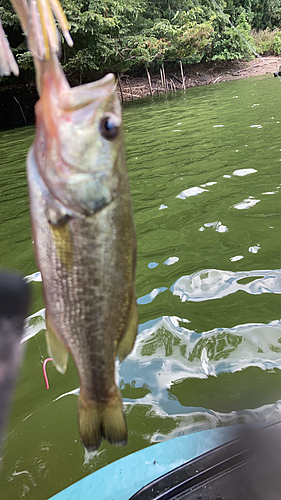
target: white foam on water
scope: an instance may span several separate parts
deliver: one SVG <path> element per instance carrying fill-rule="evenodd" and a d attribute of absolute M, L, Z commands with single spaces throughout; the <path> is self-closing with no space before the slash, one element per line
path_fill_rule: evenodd
<path fill-rule="evenodd" d="M 248 196 L 250 197 L 243 200 L 243 201 L 232 206 L 231 208 L 235 208 L 239 210 L 248 209 L 255 206 L 257 203 L 261 201 L 262 200 L 256 199 L 252 196 Z"/>
<path fill-rule="evenodd" d="M 249 175 L 250 174 L 258 172 L 256 171 L 258 170 L 251 168 L 247 168 L 249 169 L 238 169 L 233 172 L 233 175 L 242 177 L 243 176 Z"/>
<path fill-rule="evenodd" d="M 196 187 L 192 187 L 183 191 L 178 195 L 177 194 L 176 198 L 185 199 L 189 197 L 196 196 L 204 192 L 208 192 L 208 190 L 195 186 Z"/>

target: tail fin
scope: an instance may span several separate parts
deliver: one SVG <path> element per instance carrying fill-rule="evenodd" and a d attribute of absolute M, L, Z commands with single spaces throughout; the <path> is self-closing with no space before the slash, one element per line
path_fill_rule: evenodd
<path fill-rule="evenodd" d="M 80 391 L 78 402 L 78 417 L 80 434 L 84 445 L 89 452 L 99 448 L 102 438 L 106 439 L 110 443 L 117 446 L 124 446 L 127 442 L 127 428 L 125 414 L 124 415 L 121 395 L 117 387 L 115 393 L 107 402 L 96 402 L 91 400 L 87 405 L 84 401 L 82 388 Z"/>

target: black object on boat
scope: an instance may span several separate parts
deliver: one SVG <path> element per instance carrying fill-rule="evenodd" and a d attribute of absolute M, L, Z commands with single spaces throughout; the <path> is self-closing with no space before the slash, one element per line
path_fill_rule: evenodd
<path fill-rule="evenodd" d="M 27 313 L 30 296 L 29 287 L 20 275 L 16 273 L 8 271 L 1 271 L 0 274 L 0 443 L 2 437 L 3 429 L 7 419 L 7 415 L 18 370 L 21 359 L 22 350 L 21 341 L 24 329 L 24 321 Z"/>
<path fill-rule="evenodd" d="M 171 471 L 147 485 L 132 496 L 129 500 L 263 500 L 267 499 L 274 500 L 281 500 L 281 422 L 263 427 L 241 426 L 237 432 L 237 438 Z"/>

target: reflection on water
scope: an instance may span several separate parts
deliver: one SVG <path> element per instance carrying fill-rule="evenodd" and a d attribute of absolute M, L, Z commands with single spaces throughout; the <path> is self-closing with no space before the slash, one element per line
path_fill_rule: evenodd
<path fill-rule="evenodd" d="M 120 376 L 128 378 L 128 371 L 134 368 L 130 365 L 134 363 L 138 371 L 144 369 L 140 378 L 145 384 L 149 381 L 162 390 L 167 388 L 178 379 L 187 378 L 205 378 L 209 375 L 217 375 L 221 373 L 233 372 L 252 366 L 257 366 L 265 370 L 276 368 L 281 369 L 281 322 L 277 320 L 273 321 L 268 324 L 245 324 L 230 328 L 221 327 L 199 334 L 187 328 L 188 320 L 176 317 L 164 317 L 157 320 L 141 331 L 138 337 L 137 344 L 126 365 L 121 367 Z M 149 362 L 157 364 L 157 368 L 149 374 L 146 369 Z M 153 361 L 149 358 L 153 356 Z"/>
<path fill-rule="evenodd" d="M 255 206 L 255 205 L 261 201 L 260 199 L 256 199 L 252 196 L 249 196 L 249 197 L 245 199 L 241 202 L 234 205 L 233 204 L 233 208 L 237 208 L 235 209 L 240 210 L 248 209 Z"/>
<path fill-rule="evenodd" d="M 156 442 L 188 432 L 245 422 L 275 421 L 281 418 L 281 275 L 280 264 L 281 202 L 280 193 L 281 127 L 280 80 L 270 76 L 189 89 L 185 92 L 132 103 L 124 108 L 124 128 L 138 242 L 137 288 L 140 320 L 139 334 L 133 352 L 122 364 L 116 362 L 117 379 L 123 396 L 129 431 L 128 445 L 123 448 L 115 448 L 106 443 L 94 454 L 85 453 L 79 438 L 76 418 L 79 381 L 72 359 L 65 376 L 58 374 L 51 362 L 48 366 L 50 389 L 46 390 L 42 372 L 42 360 L 47 357 L 45 342 L 45 314 L 41 291 L 41 281 L 32 250 L 24 164 L 24 157 L 32 140 L 33 128 L 0 133 L 0 175 L 1 262 L 3 266 L 16 268 L 24 274 L 33 291 L 33 301 L 25 332 L 26 357 L 19 383 L 7 436 L 0 480 L 1 498 L 45 499 L 89 473 L 123 456 Z"/>
<path fill-rule="evenodd" d="M 208 270 L 199 271 L 191 275 L 181 277 L 172 285 L 171 290 L 174 295 L 179 296 L 182 302 L 188 301 L 202 301 L 216 299 L 235 293 L 240 290 L 251 294 L 274 293 L 281 294 L 281 270 L 262 271 L 237 271 L 239 272 L 224 271 L 217 269 L 206 269 Z M 256 253 L 260 246 L 248 248 L 252 253 Z"/>

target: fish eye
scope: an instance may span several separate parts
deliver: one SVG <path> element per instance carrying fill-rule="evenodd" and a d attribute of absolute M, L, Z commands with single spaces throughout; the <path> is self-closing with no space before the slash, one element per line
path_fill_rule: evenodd
<path fill-rule="evenodd" d="M 113 139 L 118 135 L 120 128 L 120 121 L 117 116 L 107 113 L 109 114 L 104 115 L 100 122 L 99 126 L 100 132 L 102 136 L 103 137 L 108 140 L 112 140 Z"/>

